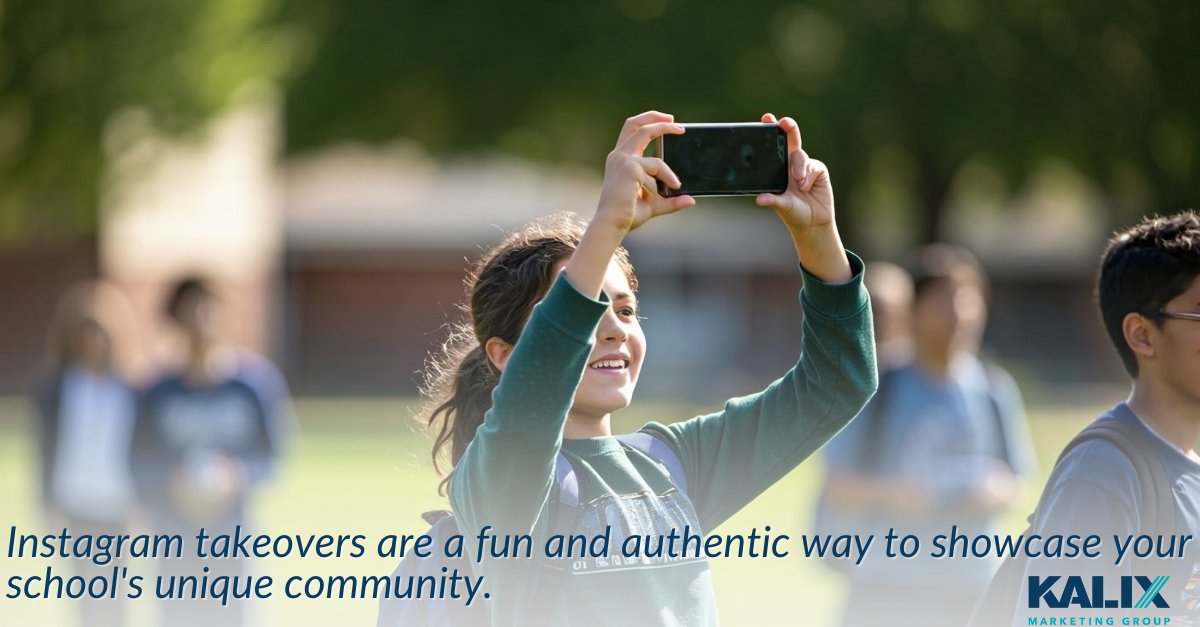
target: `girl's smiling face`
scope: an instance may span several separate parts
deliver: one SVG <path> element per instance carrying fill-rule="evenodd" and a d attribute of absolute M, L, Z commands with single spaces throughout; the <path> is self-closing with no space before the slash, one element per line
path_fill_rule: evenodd
<path fill-rule="evenodd" d="M 638 306 L 635 294 L 626 275 L 617 262 L 613 260 L 608 267 L 603 287 L 611 305 L 602 318 L 596 331 L 595 342 L 569 414 L 570 419 L 590 422 L 601 420 L 613 412 L 627 407 L 631 401 L 645 353 L 646 340 L 638 318 Z"/>

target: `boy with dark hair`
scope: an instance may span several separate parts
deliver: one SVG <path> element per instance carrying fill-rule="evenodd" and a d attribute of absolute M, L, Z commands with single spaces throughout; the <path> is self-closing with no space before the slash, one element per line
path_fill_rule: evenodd
<path fill-rule="evenodd" d="M 1073 616 L 1107 618 L 1127 612 L 1128 608 L 1107 608 L 1096 600 L 1069 593 L 1067 609 L 1050 609 L 1045 595 L 1038 595 L 1036 609 L 1029 593 L 1030 577 L 1038 577 L 1039 587 L 1051 576 L 1080 576 L 1089 595 L 1096 596 L 1091 576 L 1104 576 L 1103 599 L 1122 606 L 1122 576 L 1131 576 L 1132 599 L 1139 600 L 1146 585 L 1165 575 L 1166 583 L 1136 616 L 1187 624 L 1195 582 L 1189 583 L 1199 551 L 1195 539 L 1181 545 L 1175 541 L 1200 529 L 1200 459 L 1194 449 L 1200 430 L 1200 219 L 1191 211 L 1170 217 L 1149 219 L 1114 236 L 1104 253 L 1098 285 L 1099 304 L 1105 327 L 1133 382 L 1129 397 L 1098 418 L 1089 429 L 1120 427 L 1126 445 L 1101 437 L 1069 447 L 1051 474 L 1029 531 L 1046 539 L 1054 535 L 1101 536 L 1101 556 L 1094 559 L 1028 559 L 1012 624 L 1025 626 L 1033 618 Z M 1131 542 L 1117 564 L 1119 548 L 1113 542 L 1148 534 L 1156 543 L 1149 560 L 1136 558 Z M 1060 583 L 1050 589 L 1054 596 L 1065 594 Z M 1102 605 L 1101 609 L 1087 609 L 1086 605 Z"/>
<path fill-rule="evenodd" d="M 151 386 L 140 398 L 130 461 L 139 492 L 149 511 L 156 533 L 195 538 L 202 527 L 209 538 L 238 533 L 247 537 L 245 505 L 254 489 L 270 476 L 277 464 L 281 445 L 292 423 L 289 396 L 284 379 L 267 360 L 224 342 L 221 324 L 221 300 L 207 281 L 196 277 L 179 281 L 167 296 L 163 312 L 185 336 L 187 351 L 182 367 Z M 227 608 L 217 599 L 175 599 L 163 602 L 163 624 L 167 627 L 218 625 L 233 627 L 243 624 L 242 608 L 231 601 Z M 199 575 L 236 577 L 244 572 L 245 559 L 198 560 L 185 555 L 183 559 L 161 561 L 162 577 Z"/>
<path fill-rule="evenodd" d="M 176 323 L 182 325 L 186 324 L 185 317 L 197 302 L 205 307 L 209 307 L 218 302 L 217 296 L 207 280 L 199 277 L 187 277 L 176 282 L 165 302 L 163 313 L 167 318 Z"/>

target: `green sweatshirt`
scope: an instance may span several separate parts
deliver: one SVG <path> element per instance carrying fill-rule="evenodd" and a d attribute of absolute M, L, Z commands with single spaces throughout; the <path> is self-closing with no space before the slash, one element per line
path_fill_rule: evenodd
<path fill-rule="evenodd" d="M 483 562 L 475 565 L 476 575 L 483 575 L 494 626 L 530 627 L 543 612 L 532 609 L 541 577 L 551 576 L 537 563 L 551 534 L 551 511 L 564 509 L 553 495 L 556 458 L 560 451 L 571 460 L 579 480 L 580 511 L 575 514 L 574 533 L 592 537 L 610 528 L 609 558 L 565 559 L 549 615 L 551 625 L 717 625 L 718 617 L 708 564 L 692 542 L 685 557 L 667 555 L 648 557 L 673 527 L 676 535 L 703 535 L 734 514 L 817 450 L 856 415 L 876 389 L 877 378 L 869 302 L 862 284 L 862 261 L 850 253 L 854 277 L 846 284 L 828 285 L 805 272 L 800 300 L 804 313 L 800 363 L 760 393 L 727 401 L 722 411 L 666 426 L 654 423 L 644 426 L 667 439 L 679 454 L 688 481 L 688 495 L 678 493 L 661 465 L 610 437 L 565 441 L 561 433 L 591 350 L 597 326 L 609 303 L 583 296 L 561 275 L 532 314 L 493 394 L 494 404 L 453 473 L 449 497 L 473 562 L 479 551 L 477 536 L 484 525 L 502 548 L 505 535 L 532 535 L 532 558 L 490 558 L 491 541 L 484 541 Z M 642 535 L 642 556 L 621 558 L 627 537 Z"/>

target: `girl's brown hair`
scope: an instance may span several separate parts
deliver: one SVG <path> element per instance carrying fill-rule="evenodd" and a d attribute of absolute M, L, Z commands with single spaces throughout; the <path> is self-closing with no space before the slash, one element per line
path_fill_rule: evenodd
<path fill-rule="evenodd" d="M 492 404 L 492 391 L 499 382 L 500 372 L 490 361 L 483 347 L 490 338 L 497 338 L 511 345 L 515 345 L 535 305 L 544 298 L 557 276 L 558 266 L 574 252 L 584 231 L 584 224 L 571 214 L 557 214 L 534 222 L 507 236 L 502 243 L 489 251 L 473 266 L 465 281 L 468 300 L 461 307 L 468 321 L 454 325 L 448 338 L 429 361 L 421 391 L 428 403 L 427 423 L 435 433 L 432 457 L 435 468 L 442 474 L 441 458 L 448 448 L 451 468 L 458 464 Z M 625 248 L 618 248 L 615 258 L 635 291 L 638 285 Z M 448 472 L 439 489 L 444 495 L 449 481 Z"/>

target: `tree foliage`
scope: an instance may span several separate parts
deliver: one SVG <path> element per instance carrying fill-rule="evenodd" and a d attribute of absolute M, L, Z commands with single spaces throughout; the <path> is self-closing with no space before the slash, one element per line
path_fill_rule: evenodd
<path fill-rule="evenodd" d="M 270 78 L 282 75 L 297 49 L 295 32 L 270 24 L 278 7 L 267 0 L 6 0 L 0 3 L 0 242 L 51 237 L 87 230 L 95 225 L 98 181 L 102 171 L 104 128 L 116 113 L 128 108 L 143 108 L 159 128 L 184 134 L 223 106 L 233 91 L 254 77 Z"/>
<path fill-rule="evenodd" d="M 889 201 L 870 191 L 882 177 L 903 194 L 926 239 L 933 238 L 950 183 L 967 160 L 983 159 L 1014 186 L 1046 159 L 1066 160 L 1104 190 L 1114 212 L 1167 211 L 1195 202 L 1200 185 L 1197 175 L 1200 89 L 1200 6 L 1185 0 L 812 0 L 805 3 L 703 0 L 508 1 L 320 0 L 6 0 L 0 6 L 0 241 L 31 233 L 92 224 L 106 123 L 125 107 L 145 108 L 161 128 L 185 132 L 220 108 L 235 88 L 254 76 L 285 81 L 287 147 L 293 154 L 345 139 L 381 141 L 408 136 L 443 154 L 494 147 L 525 157 L 599 166 L 624 117 L 649 108 L 672 112 L 682 121 L 752 120 L 766 110 L 798 118 L 813 153 L 831 163 L 848 219 L 864 219 Z"/>
<path fill-rule="evenodd" d="M 933 238 L 950 182 L 967 159 L 983 158 L 1015 185 L 1046 159 L 1065 160 L 1104 189 L 1114 211 L 1172 210 L 1196 200 L 1200 93 L 1200 6 L 1185 1 L 1083 0 L 814 0 L 802 3 L 702 0 L 616 0 L 576 3 L 474 1 L 337 3 L 330 0 L 293 0 L 291 8 L 317 26 L 320 50 L 310 70 L 291 86 L 287 115 L 289 146 L 296 152 L 344 138 L 375 140 L 406 134 L 443 153 L 495 146 L 529 157 L 599 164 L 624 117 L 649 108 L 673 112 L 680 121 L 754 120 L 765 110 L 797 117 L 812 151 L 826 160 L 849 194 L 852 215 L 869 212 L 871 176 L 882 167 L 901 183 L 923 220 L 921 237 Z"/>

